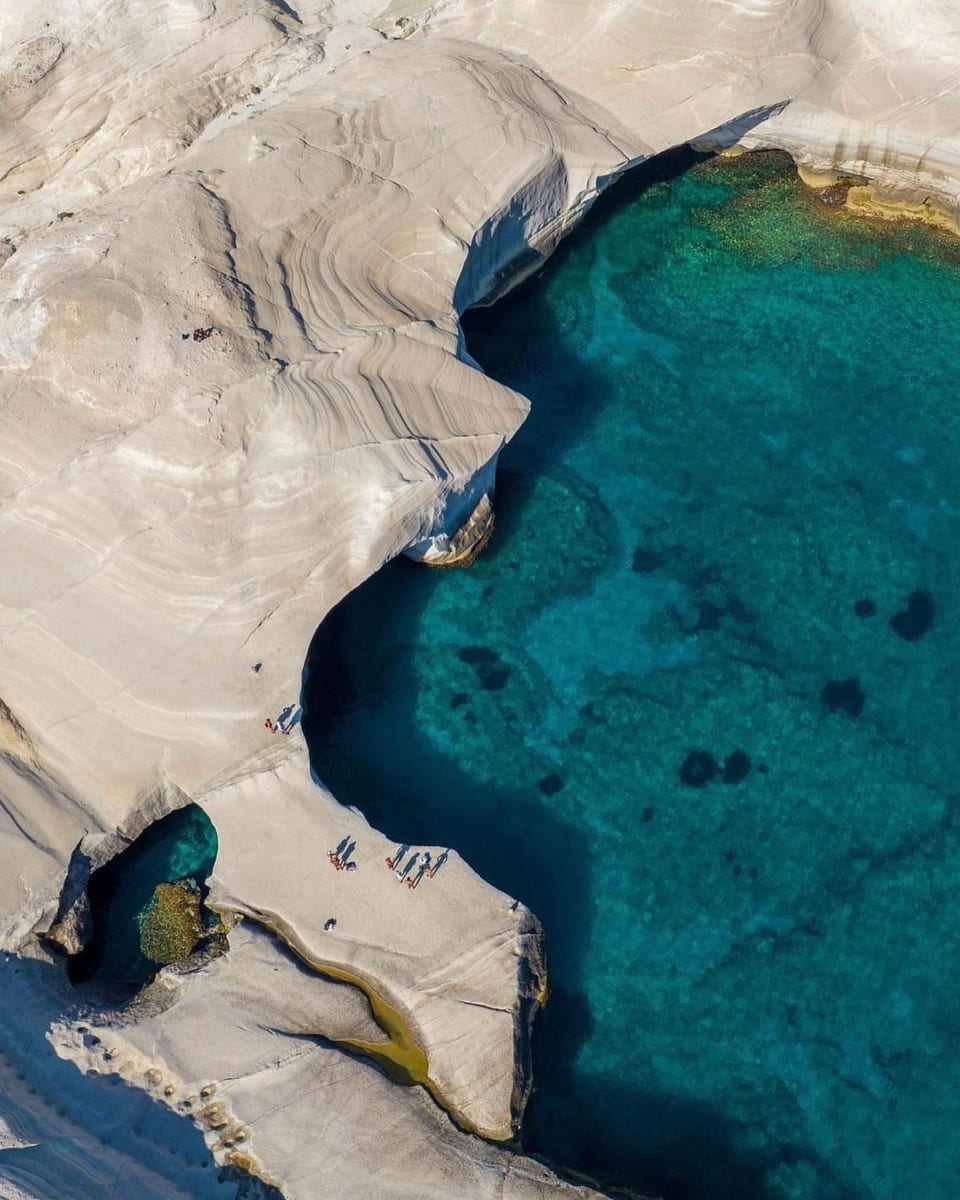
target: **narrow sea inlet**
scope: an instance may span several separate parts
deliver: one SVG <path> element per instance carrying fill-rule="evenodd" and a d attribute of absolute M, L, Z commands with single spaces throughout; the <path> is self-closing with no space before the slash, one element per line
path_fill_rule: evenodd
<path fill-rule="evenodd" d="M 494 308 L 466 315 L 467 347 L 485 371 L 532 398 L 532 416 L 500 459 L 495 540 L 471 570 L 435 572 L 398 560 L 345 601 L 318 632 L 309 677 L 307 730 L 316 771 L 333 792 L 398 841 L 455 846 L 487 880 L 531 906 L 545 925 L 552 994 L 535 1036 L 536 1091 L 524 1132 L 525 1148 L 601 1181 L 672 1200 L 957 1200 L 960 1176 L 954 1113 L 960 1086 L 960 660 L 957 640 L 960 514 L 960 242 L 908 225 L 874 226 L 818 204 L 781 155 L 723 161 L 663 160 L 619 183 L 543 271 Z"/>
<path fill-rule="evenodd" d="M 217 919 L 204 908 L 205 884 L 217 856 L 217 836 L 212 824 L 200 806 L 190 804 L 154 822 L 128 847 L 91 875 L 87 890 L 93 934 L 85 948 L 70 960 L 69 974 L 75 984 L 95 979 L 135 990 L 153 977 L 163 964 L 186 960 L 203 938 L 211 935 Z"/>

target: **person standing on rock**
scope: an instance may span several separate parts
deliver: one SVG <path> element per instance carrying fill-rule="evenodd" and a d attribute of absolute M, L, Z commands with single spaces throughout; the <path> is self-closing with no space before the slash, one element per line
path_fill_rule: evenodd
<path fill-rule="evenodd" d="M 413 853 L 408 860 L 406 864 L 402 869 L 398 867 L 395 873 L 398 878 L 402 883 L 413 867 L 416 862 L 418 857 L 416 853 Z"/>

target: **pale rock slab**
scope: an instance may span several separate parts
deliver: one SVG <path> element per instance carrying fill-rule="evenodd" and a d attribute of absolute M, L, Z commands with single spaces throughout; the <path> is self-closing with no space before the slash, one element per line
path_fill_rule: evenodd
<path fill-rule="evenodd" d="M 539 956 L 539 925 L 527 910 L 482 882 L 453 851 L 434 876 L 425 875 L 414 890 L 402 885 L 385 861 L 397 848 L 311 783 L 305 755 L 289 754 L 246 766 L 235 777 L 197 796 L 219 832 L 220 848 L 211 886 L 211 905 L 225 912 L 239 912 L 274 931 L 305 963 L 342 969 L 366 982 L 402 1015 L 416 1042 L 427 1050 L 432 1089 L 461 1123 L 497 1140 L 512 1136 L 512 1119 L 526 1100 L 527 1080 L 518 1072 L 512 1056 L 513 1038 L 525 1033 L 526 1011 L 546 984 Z M 327 855 L 346 836 L 357 842 L 354 871 L 337 871 Z M 413 847 L 437 860 L 444 847 Z M 248 834 L 254 825 L 259 829 L 255 841 Z M 323 928 L 331 918 L 337 922 L 332 930 Z"/>
<path fill-rule="evenodd" d="M 420 1089 L 397 1088 L 377 1071 L 331 1047 L 328 1038 L 366 1031 L 370 1019 L 356 1007 L 354 990 L 314 978 L 305 986 L 301 968 L 267 933 L 245 927 L 237 932 L 230 954 L 185 977 L 166 972 L 155 986 L 177 996 L 169 1008 L 115 1030 L 97 1030 L 72 1020 L 56 1025 L 51 1038 L 59 1055 L 98 1075 L 140 1081 L 160 1103 L 194 1121 L 216 1153 L 270 1182 L 280 1183 L 288 1200 L 313 1200 L 323 1195 L 360 1196 L 374 1200 L 439 1200 L 450 1195 L 488 1200 L 546 1200 L 550 1197 L 593 1198 L 596 1192 L 562 1183 L 538 1162 L 501 1150 L 457 1130 Z"/>

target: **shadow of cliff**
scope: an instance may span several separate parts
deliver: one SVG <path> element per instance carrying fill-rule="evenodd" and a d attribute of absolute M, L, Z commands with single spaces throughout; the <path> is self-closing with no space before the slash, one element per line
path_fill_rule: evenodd
<path fill-rule="evenodd" d="M 521 1148 L 562 1170 L 591 1177 L 611 1192 L 676 1200 L 775 1200 L 765 1181 L 776 1166 L 808 1158 L 801 1148 L 777 1145 L 758 1150 L 749 1130 L 706 1103 L 652 1091 L 647 1086 L 592 1073 L 580 1055 L 593 1026 L 583 968 L 594 915 L 593 878 L 584 849 L 584 831 L 552 810 L 549 798 L 532 789 L 478 783 L 415 725 L 415 676 L 394 653 L 378 662 L 377 625 L 390 622 L 392 644 L 413 647 L 430 588 L 443 586 L 444 576 L 404 560 L 392 562 L 342 603 L 319 630 L 310 651 L 304 723 L 314 771 L 342 802 L 359 808 L 372 825 L 399 842 L 453 846 L 488 882 L 527 904 L 543 923 L 551 983 L 550 1001 L 535 1025 L 533 1044 L 534 1091 L 521 1134 Z M 380 702 L 385 670 L 390 672 L 389 686 L 405 689 L 407 719 L 397 718 L 371 751 L 364 746 L 363 713 Z"/>
<path fill-rule="evenodd" d="M 496 364 L 496 380 L 523 392 L 531 402 L 531 414 L 501 455 L 497 481 L 497 517 L 500 530 L 512 514 L 504 505 L 504 493 L 510 491 L 514 472 L 545 471 L 561 458 L 565 449 L 580 440 L 600 409 L 608 385 L 601 372 L 570 351 L 557 325 L 555 313 L 542 295 L 545 282 L 562 269 L 572 255 L 588 252 L 603 226 L 655 185 L 676 179 L 698 163 L 713 157 L 682 146 L 650 159 L 621 176 L 602 193 L 579 225 L 566 237 L 543 267 L 491 306 L 478 306 L 463 313 L 461 324 L 468 351 L 478 365 Z M 529 386 L 531 360 L 539 356 L 536 386 Z"/>
<path fill-rule="evenodd" d="M 416 676 L 395 653 L 380 656 L 375 635 L 386 619 L 390 622 L 392 644 L 414 649 L 422 611 L 432 588 L 443 585 L 443 576 L 400 558 L 386 566 L 336 607 L 315 635 L 308 659 L 303 724 L 314 772 L 342 803 L 357 807 L 374 827 L 397 842 L 454 847 L 487 882 L 524 902 L 547 926 L 563 924 L 570 958 L 576 959 L 589 931 L 590 870 L 581 868 L 561 890 L 554 885 L 556 864 L 580 859 L 583 833 L 551 812 L 549 798 L 535 790 L 476 781 L 416 726 Z M 383 670 L 390 671 L 390 686 L 403 690 L 407 718 L 395 714 L 385 739 L 365 754 L 362 734 L 350 737 L 350 726 L 380 701 L 379 688 Z"/>
<path fill-rule="evenodd" d="M 815 1169 L 822 1200 L 855 1200 L 842 1186 L 833 1186 L 823 1164 L 801 1147 L 781 1144 L 757 1149 L 750 1130 L 709 1104 L 694 1099 L 653 1091 L 568 1068 L 590 1019 L 575 998 L 556 994 L 541 1017 L 537 1038 L 542 1051 L 536 1055 L 537 1092 L 529 1110 L 523 1137 L 523 1149 L 563 1170 L 564 1166 L 598 1183 L 615 1197 L 649 1197 L 658 1200 L 773 1200 L 785 1194 L 769 1182 L 774 1171 L 808 1163 Z"/>

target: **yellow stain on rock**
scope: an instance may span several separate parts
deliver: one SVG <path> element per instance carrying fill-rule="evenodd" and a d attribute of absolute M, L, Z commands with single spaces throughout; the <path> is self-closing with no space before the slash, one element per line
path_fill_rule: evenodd
<path fill-rule="evenodd" d="M 895 221 L 900 220 L 918 221 L 937 229 L 958 235 L 960 231 L 956 215 L 937 204 L 931 196 L 915 201 L 885 196 L 872 184 L 852 186 L 847 193 L 846 207 L 857 215 Z"/>
<path fill-rule="evenodd" d="M 427 1056 L 415 1039 L 408 1025 L 399 1012 L 363 977 L 333 964 L 310 960 L 302 957 L 304 962 L 319 974 L 356 987 L 363 992 L 369 1004 L 373 1019 L 388 1039 L 383 1042 L 373 1042 L 352 1038 L 341 1039 L 336 1043 L 371 1058 L 397 1082 L 407 1085 L 423 1085 L 436 1096 L 435 1086 L 429 1078 L 429 1068 Z"/>
<path fill-rule="evenodd" d="M 356 1038 L 328 1039 L 348 1052 L 366 1057 L 375 1063 L 394 1081 L 405 1086 L 423 1086 L 443 1110 L 466 1132 L 489 1138 L 447 1098 L 430 1075 L 427 1055 L 415 1037 L 407 1020 L 367 978 L 342 966 L 318 959 L 309 954 L 296 937 L 289 935 L 282 922 L 272 915 L 260 912 L 245 917 L 274 934 L 306 966 L 317 974 L 355 987 L 362 992 L 368 1002 L 373 1020 L 386 1036 L 384 1042 L 372 1042 Z"/>
<path fill-rule="evenodd" d="M 858 216 L 892 221 L 915 221 L 955 235 L 960 234 L 960 226 L 955 212 L 949 210 L 929 195 L 918 193 L 915 197 L 887 195 L 877 185 L 862 178 L 826 171 L 814 171 L 796 162 L 797 174 L 806 187 L 816 191 L 838 187 L 846 188 L 844 207 Z"/>

